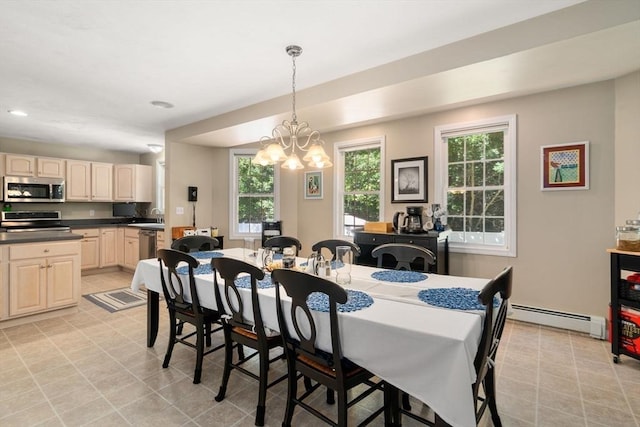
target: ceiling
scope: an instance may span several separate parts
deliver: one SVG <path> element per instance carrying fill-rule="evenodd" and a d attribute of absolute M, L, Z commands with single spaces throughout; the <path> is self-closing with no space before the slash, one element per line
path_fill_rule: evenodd
<path fill-rule="evenodd" d="M 474 103 L 609 79 L 640 69 L 640 0 L 620 0 L 615 2 L 568 0 L 415 0 L 305 1 L 259 0 L 178 1 L 126 0 L 66 1 L 0 0 L 0 137 L 107 148 L 142 153 L 147 151 L 147 144 L 164 144 L 166 133 L 171 140 L 213 146 L 230 146 L 255 141 L 291 113 L 291 60 L 284 51 L 287 44 L 300 44 L 304 50 L 297 62 L 298 117 L 322 132 Z M 151 100 L 173 103 L 172 109 L 153 107 Z M 17 117 L 7 113 L 14 109 L 27 111 L 28 117 Z"/>

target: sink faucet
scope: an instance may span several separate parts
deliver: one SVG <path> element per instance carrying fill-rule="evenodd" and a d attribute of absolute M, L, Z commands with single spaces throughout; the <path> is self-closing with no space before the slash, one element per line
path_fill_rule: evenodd
<path fill-rule="evenodd" d="M 157 223 L 163 223 L 163 215 L 162 210 L 161 210 L 158 208 L 153 208 L 151 211 L 151 215 L 156 214 L 156 219 Z"/>

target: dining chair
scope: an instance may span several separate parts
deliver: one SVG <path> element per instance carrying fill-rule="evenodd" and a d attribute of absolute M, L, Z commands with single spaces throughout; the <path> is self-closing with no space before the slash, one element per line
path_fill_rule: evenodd
<path fill-rule="evenodd" d="M 259 381 L 258 398 L 255 420 L 255 426 L 264 426 L 267 389 L 285 379 L 287 375 L 283 375 L 268 383 L 268 377 L 270 364 L 282 358 L 282 352 L 270 359 L 270 349 L 283 346 L 280 335 L 264 326 L 259 303 L 257 282 L 265 277 L 264 272 L 253 265 L 235 259 L 222 257 L 212 259 L 211 263 L 213 271 L 218 273 L 224 281 L 224 300 L 221 294 L 217 279 L 217 274 L 214 274 L 214 284 L 217 306 L 226 312 L 222 315 L 222 321 L 225 339 L 225 356 L 223 376 L 219 391 L 215 399 L 218 403 L 224 399 L 232 369 L 236 370 L 254 379 Z M 251 300 L 247 301 L 242 299 L 236 281 L 240 277 L 247 277 L 250 284 Z M 239 352 L 238 361 L 233 362 L 233 349 L 242 346 L 246 346 L 258 351 L 246 356 Z M 243 365 L 257 355 L 259 359 L 259 374 L 249 371 Z M 245 318 L 245 303 L 251 303 L 250 309 L 254 319 Z"/>
<path fill-rule="evenodd" d="M 177 239 L 172 243 L 171 248 L 172 249 L 187 253 L 194 251 L 210 251 L 220 247 L 219 240 L 213 237 L 202 235 L 192 235 L 190 236 L 185 236 Z"/>
<path fill-rule="evenodd" d="M 337 303 L 346 304 L 348 297 L 347 291 L 335 283 L 316 276 L 294 270 L 278 269 L 271 274 L 276 287 L 276 310 L 279 327 L 285 349 L 288 371 L 288 387 L 285 414 L 282 427 L 291 427 L 296 405 L 327 423 L 334 426 L 347 427 L 348 408 L 378 390 L 382 390 L 385 386 L 382 381 L 376 382 L 372 381 L 373 374 L 343 356 L 341 346 L 340 329 L 338 324 Z M 306 402 L 321 385 L 337 393 L 337 422 L 331 419 Z M 324 296 L 328 304 L 328 313 L 316 312 L 313 315 L 308 305 L 308 297 L 313 293 L 318 293 Z M 331 341 L 331 349 L 327 351 L 320 350 L 317 343 L 318 337 L 322 334 L 319 325 L 323 323 L 328 316 Z M 391 411 L 386 402 L 358 425 L 366 425 L 385 412 L 385 425 L 391 425 Z M 298 397 L 298 381 L 301 376 L 316 381 Z M 358 385 L 366 385 L 365 389 L 348 401 L 347 392 Z M 291 299 L 286 301 L 281 294 L 280 285 Z"/>
<path fill-rule="evenodd" d="M 478 296 L 478 301 L 484 306 L 483 327 L 480 340 L 474 362 L 474 366 L 476 374 L 476 380 L 472 387 L 476 418 L 476 424 L 479 424 L 482 417 L 488 407 L 490 411 L 492 422 L 495 427 L 502 427 L 501 420 L 498 413 L 496 401 L 495 370 L 496 355 L 500 342 L 506 319 L 509 301 L 512 291 L 512 267 L 508 266 L 482 289 Z M 395 425 L 400 425 L 402 414 L 428 425 L 433 425 L 433 423 L 397 405 L 398 397 L 398 390 L 393 388 L 390 392 L 392 403 L 392 410 L 394 414 Z M 496 313 L 495 313 L 494 300 L 499 300 Z M 435 413 L 437 425 L 439 416 Z"/>
<path fill-rule="evenodd" d="M 219 322 L 220 316 L 217 311 L 208 309 L 200 305 L 195 282 L 194 269 L 200 264 L 197 260 L 186 253 L 171 249 L 159 249 L 158 254 L 158 259 L 160 266 L 160 277 L 164 296 L 169 314 L 170 326 L 170 335 L 166 354 L 163 363 L 163 368 L 168 368 L 175 343 L 181 343 L 196 349 L 196 364 L 193 381 L 194 385 L 200 383 L 201 378 L 203 357 L 208 354 L 224 347 L 224 343 L 206 351 L 204 346 L 211 347 L 211 333 L 221 329 L 212 330 L 212 324 Z M 176 331 L 180 323 L 187 323 L 195 326 L 195 331 L 178 338 Z M 181 269 L 185 263 L 188 271 L 186 287 L 182 281 L 186 278 L 178 273 L 178 265 Z M 196 335 L 196 344 L 187 340 Z"/>
<path fill-rule="evenodd" d="M 388 243 L 375 247 L 371 253 L 374 258 L 377 258 L 377 267 L 383 268 L 383 259 L 385 255 L 390 255 L 396 260 L 395 270 L 412 270 L 411 263 L 415 262 L 417 259 L 421 259 L 423 263 L 423 271 L 426 272 L 430 271 L 430 267 L 435 265 L 436 261 L 436 257 L 434 253 L 428 249 L 416 245 L 401 243 Z"/>
<path fill-rule="evenodd" d="M 316 242 L 312 247 L 312 251 L 316 252 L 320 252 L 324 248 L 328 249 L 332 255 L 331 261 L 336 259 L 336 246 L 349 246 L 352 250 L 354 256 L 358 256 L 361 254 L 361 250 L 359 246 L 351 241 L 336 239 L 329 239 Z"/>
<path fill-rule="evenodd" d="M 275 236 L 266 240 L 263 246 L 266 248 L 278 248 L 280 249 L 284 247 L 292 246 L 296 246 L 296 257 L 302 248 L 301 242 L 297 238 L 288 236 Z"/>

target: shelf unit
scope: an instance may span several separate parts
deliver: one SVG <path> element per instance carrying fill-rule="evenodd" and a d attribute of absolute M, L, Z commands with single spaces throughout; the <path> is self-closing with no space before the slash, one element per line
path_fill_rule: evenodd
<path fill-rule="evenodd" d="M 640 272 L 640 252 L 634 252 L 620 251 L 616 249 L 608 249 L 611 260 L 611 339 L 613 358 L 613 362 L 618 363 L 621 354 L 640 360 L 640 354 L 631 352 L 622 347 L 620 343 L 620 310 L 622 305 L 640 312 L 640 296 L 637 300 L 634 296 L 629 296 L 631 299 L 621 296 L 620 291 L 622 287 L 629 285 L 622 276 L 622 271 Z"/>

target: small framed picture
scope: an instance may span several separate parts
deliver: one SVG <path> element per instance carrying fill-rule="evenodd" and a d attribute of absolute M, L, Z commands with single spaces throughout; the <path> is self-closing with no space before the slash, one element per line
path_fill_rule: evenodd
<path fill-rule="evenodd" d="M 564 144 L 541 146 L 541 191 L 562 190 L 582 190 L 589 189 L 589 141 L 577 142 Z"/>
<path fill-rule="evenodd" d="M 427 186 L 427 171 L 428 157 L 418 157 L 395 160 L 391 160 L 392 184 L 392 194 L 391 203 L 425 203 L 428 201 Z"/>
<path fill-rule="evenodd" d="M 323 171 L 315 171 L 313 172 L 305 172 L 304 177 L 304 195 L 305 199 L 323 199 Z"/>

